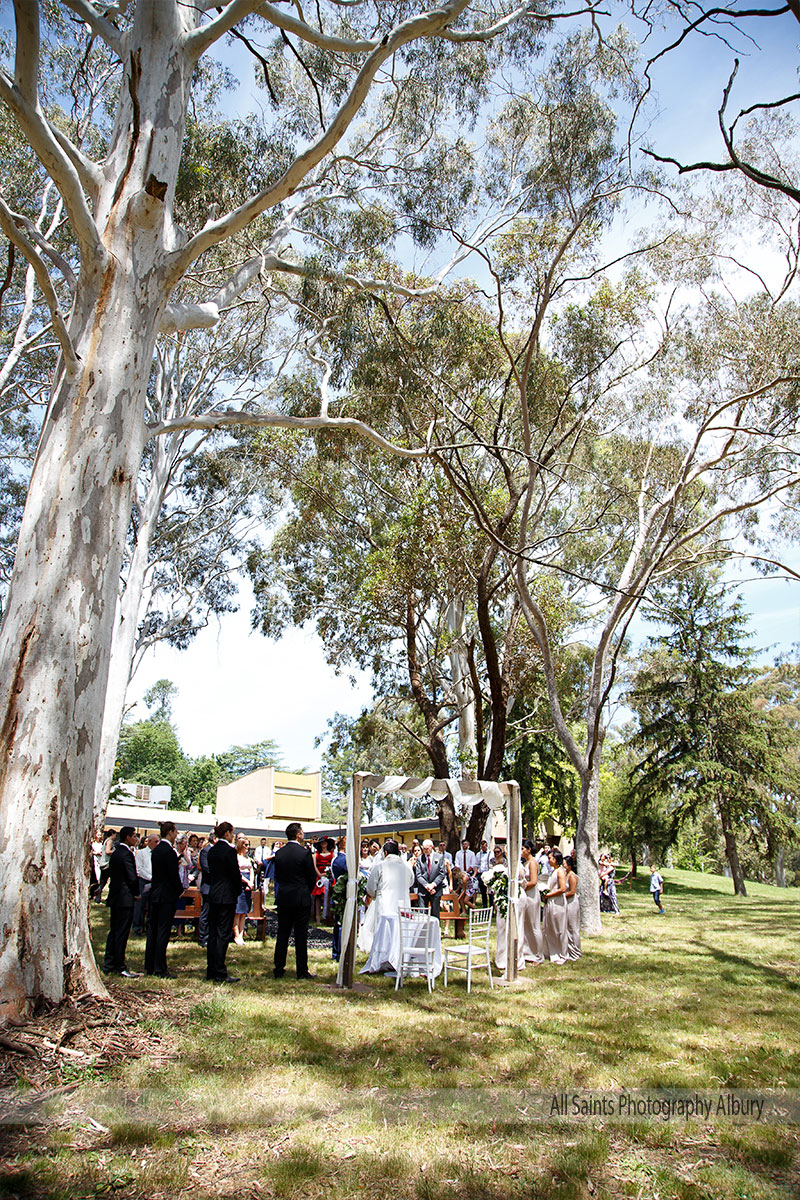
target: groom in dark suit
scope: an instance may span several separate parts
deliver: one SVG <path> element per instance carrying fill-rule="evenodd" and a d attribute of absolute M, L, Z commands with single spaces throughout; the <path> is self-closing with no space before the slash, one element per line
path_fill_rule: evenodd
<path fill-rule="evenodd" d="M 289 936 L 294 931 L 297 979 L 310 979 L 316 977 L 308 971 L 307 938 L 311 909 L 311 893 L 315 885 L 317 876 L 310 850 L 304 844 L 304 835 L 300 823 L 292 822 L 287 826 L 286 833 L 287 843 L 275 853 L 273 860 L 274 865 L 278 924 L 275 948 L 273 973 L 276 979 L 282 978 L 285 973 Z"/>
<path fill-rule="evenodd" d="M 217 982 L 237 983 L 239 977 L 230 975 L 225 964 L 227 950 L 230 939 L 237 900 L 242 891 L 242 877 L 233 843 L 234 833 L 232 824 L 226 821 L 217 826 L 215 833 L 216 840 L 207 853 L 208 885 L 208 904 L 207 979 Z"/>
<path fill-rule="evenodd" d="M 422 847 L 423 853 L 417 861 L 414 870 L 414 880 L 419 901 L 423 907 L 429 907 L 431 916 L 438 918 L 440 913 L 441 900 L 447 878 L 445 856 L 434 853 L 433 841 L 426 839 Z"/>
<path fill-rule="evenodd" d="M 110 922 L 103 969 L 105 974 L 118 974 L 128 978 L 135 977 L 135 973 L 128 970 L 126 963 L 126 950 L 133 919 L 134 905 L 139 896 L 139 884 L 133 848 L 138 840 L 134 827 L 125 826 L 121 829 L 118 845 L 109 858 L 109 879 L 110 883 L 107 904 L 110 909 Z"/>
<path fill-rule="evenodd" d="M 166 955 L 167 947 L 178 900 L 184 890 L 180 875 L 178 859 L 174 846 L 177 835 L 175 822 L 167 821 L 160 824 L 161 841 L 152 851 L 152 879 L 150 895 L 150 915 L 145 952 L 145 974 L 169 978 L 173 977 L 167 970 Z"/>

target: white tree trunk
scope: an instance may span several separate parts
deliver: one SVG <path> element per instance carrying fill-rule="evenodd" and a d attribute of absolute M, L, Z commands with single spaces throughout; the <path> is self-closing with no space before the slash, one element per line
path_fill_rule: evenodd
<path fill-rule="evenodd" d="M 448 631 L 452 639 L 448 654 L 450 663 L 452 685 L 458 707 L 459 758 L 462 778 L 474 778 L 475 772 L 474 765 L 477 759 L 475 712 L 475 702 L 464 643 L 465 623 L 465 608 L 463 598 L 458 598 L 449 603 L 445 615 Z"/>
<path fill-rule="evenodd" d="M 111 158 L 106 162 L 92 213 L 100 241 L 93 249 L 84 227 L 84 259 L 68 327 L 76 361 L 59 364 L 34 464 L 0 642 L 0 837 L 4 866 L 0 882 L 0 1022 L 22 1013 L 35 1003 L 60 1001 L 69 991 L 104 991 L 91 951 L 87 915 L 88 854 L 121 559 L 144 441 L 144 401 L 157 329 L 167 301 L 167 256 L 173 240 L 169 209 L 180 157 L 192 65 L 182 49 L 184 9 L 154 1 L 138 4 Z"/>
<path fill-rule="evenodd" d="M 598 748 L 591 768 L 582 773 L 580 808 L 576 840 L 577 870 L 582 932 L 591 935 L 601 932 L 599 897 L 599 855 L 598 830 L 600 752 Z"/>
<path fill-rule="evenodd" d="M 169 479 L 169 465 L 161 444 L 156 451 L 158 459 L 142 509 L 142 516 L 129 566 L 124 592 L 118 597 L 110 658 L 108 684 L 104 709 L 94 802 L 93 826 L 96 834 L 104 824 L 113 776 L 117 749 L 124 712 L 125 699 L 132 674 L 138 630 L 146 604 L 148 569 L 151 546 Z"/>

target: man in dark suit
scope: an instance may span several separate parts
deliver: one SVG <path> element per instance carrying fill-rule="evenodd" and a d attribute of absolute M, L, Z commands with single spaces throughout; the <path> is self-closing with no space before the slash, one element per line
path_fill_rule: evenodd
<path fill-rule="evenodd" d="M 167 947 L 178 900 L 184 890 L 180 875 L 178 857 L 173 847 L 178 833 L 174 822 L 169 821 L 160 823 L 161 840 L 152 853 L 152 878 L 150 894 L 150 913 L 145 952 L 145 974 L 168 978 L 174 977 L 168 972 L 166 960 Z"/>
<path fill-rule="evenodd" d="M 210 912 L 209 897 L 210 887 L 209 876 L 208 855 L 217 838 L 217 833 L 215 829 L 211 833 L 208 841 L 199 852 L 198 861 L 200 872 L 200 879 L 199 890 L 201 894 L 201 911 L 198 928 L 199 942 L 202 948 L 207 948 L 209 935 L 209 918 Z"/>
<path fill-rule="evenodd" d="M 417 861 L 414 871 L 414 880 L 420 904 L 424 907 L 429 907 L 431 916 L 438 918 L 440 913 L 441 899 L 447 878 L 445 857 L 434 853 L 433 841 L 426 839 L 423 843 L 423 853 Z"/>
<path fill-rule="evenodd" d="M 125 826 L 120 831 L 118 843 L 109 860 L 109 891 L 106 903 L 110 909 L 110 922 L 103 968 L 105 974 L 117 974 L 129 978 L 137 977 L 137 973 L 129 971 L 126 964 L 126 950 L 133 919 L 134 905 L 139 896 L 139 884 L 133 848 L 138 840 L 134 827 Z"/>
<path fill-rule="evenodd" d="M 315 885 L 317 876 L 310 850 L 304 844 L 303 829 L 297 821 L 287 825 L 286 833 L 287 843 L 276 852 L 274 860 L 278 925 L 275 948 L 273 973 L 276 979 L 284 976 L 290 934 L 294 932 L 297 979 L 308 979 L 316 977 L 308 971 L 307 938 L 311 909 L 311 893 Z"/>
<path fill-rule="evenodd" d="M 216 841 L 209 849 L 207 857 L 209 891 L 208 895 L 209 905 L 207 954 L 207 979 L 217 982 L 237 982 L 239 978 L 228 973 L 225 962 L 237 900 L 242 890 L 242 877 L 233 843 L 234 837 L 233 827 L 230 822 L 222 822 L 215 831 Z"/>

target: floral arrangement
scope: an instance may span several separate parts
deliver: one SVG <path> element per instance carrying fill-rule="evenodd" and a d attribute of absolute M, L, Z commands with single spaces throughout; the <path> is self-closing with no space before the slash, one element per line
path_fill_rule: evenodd
<path fill-rule="evenodd" d="M 506 918 L 508 909 L 508 872 L 505 866 L 496 866 L 482 873 L 481 877 L 484 884 L 492 891 L 496 908 L 499 915 Z"/>
<path fill-rule="evenodd" d="M 331 891 L 331 905 L 335 921 L 341 924 L 343 918 L 346 904 L 348 875 L 343 873 L 335 882 Z M 359 874 L 357 898 L 357 907 L 364 903 L 366 895 L 366 878 Z"/>

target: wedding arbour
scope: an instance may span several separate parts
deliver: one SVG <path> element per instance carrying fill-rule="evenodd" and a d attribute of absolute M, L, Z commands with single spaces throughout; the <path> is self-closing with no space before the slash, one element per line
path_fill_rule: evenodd
<path fill-rule="evenodd" d="M 491 781 L 375 774 L 357 771 L 353 777 L 348 800 L 346 835 L 347 883 L 346 903 L 342 923 L 341 949 L 337 980 L 338 987 L 353 989 L 357 930 L 357 897 L 362 798 L 364 788 L 369 788 L 382 795 L 392 792 L 411 798 L 431 797 L 438 800 L 449 795 L 455 805 L 473 807 L 483 800 L 492 812 L 505 806 L 507 826 L 507 857 L 509 865 L 508 908 L 505 930 L 506 952 L 505 982 L 513 982 L 517 976 L 518 933 L 516 906 L 519 887 L 517 872 L 511 869 L 511 864 L 518 863 L 520 858 L 522 833 L 520 788 L 516 781 Z"/>

